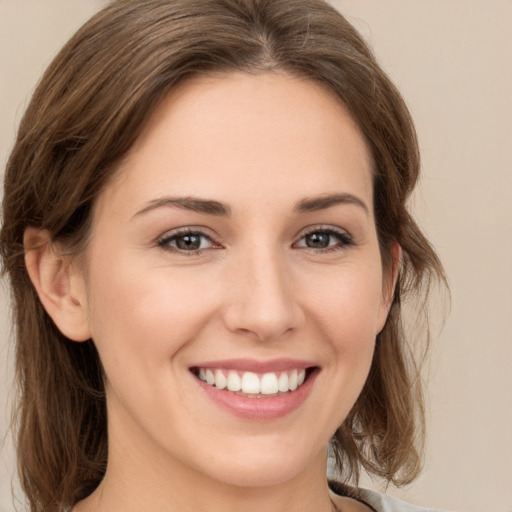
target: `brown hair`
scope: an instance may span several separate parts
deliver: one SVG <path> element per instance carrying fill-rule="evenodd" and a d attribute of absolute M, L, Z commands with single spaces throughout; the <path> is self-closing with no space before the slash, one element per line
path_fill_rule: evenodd
<path fill-rule="evenodd" d="M 24 265 L 23 235 L 28 226 L 48 230 L 54 240 L 78 252 L 86 242 L 94 201 L 158 104 L 171 88 L 189 76 L 216 71 L 240 70 L 252 73 L 278 69 L 319 82 L 333 91 L 347 107 L 366 138 L 374 160 L 374 204 L 379 241 L 384 265 L 389 265 L 391 243 L 397 241 L 404 250 L 393 306 L 383 331 L 378 335 L 374 359 L 366 385 L 350 414 L 334 435 L 332 445 L 342 478 L 357 481 L 360 467 L 400 485 L 413 479 L 420 470 L 423 425 L 423 405 L 418 368 L 404 338 L 400 303 L 410 295 L 424 296 L 431 281 L 444 278 L 440 262 L 405 207 L 419 174 L 419 153 L 414 127 L 404 101 L 375 59 L 365 42 L 341 14 L 321 0 L 116 0 L 86 23 L 59 53 L 45 73 L 20 124 L 17 139 L 7 165 L 0 246 L 4 272 L 10 276 L 16 337 L 16 374 L 19 395 L 16 422 L 19 475 L 33 511 L 60 511 L 88 495 L 103 478 L 107 462 L 106 405 L 101 365 L 93 341 L 72 343 L 58 331 L 39 301 Z"/>

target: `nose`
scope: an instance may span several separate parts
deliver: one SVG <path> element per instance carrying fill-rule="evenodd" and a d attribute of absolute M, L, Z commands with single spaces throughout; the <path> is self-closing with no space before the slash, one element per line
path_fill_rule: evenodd
<path fill-rule="evenodd" d="M 264 250 L 245 258 L 241 257 L 235 268 L 231 270 L 231 274 L 228 281 L 231 285 L 229 292 L 229 301 L 224 313 L 224 321 L 226 326 L 230 331 L 262 341 L 270 341 L 279 339 L 284 335 L 298 329 L 304 323 L 304 314 L 298 300 L 297 285 L 293 278 L 292 273 L 282 258 L 268 250 Z"/>

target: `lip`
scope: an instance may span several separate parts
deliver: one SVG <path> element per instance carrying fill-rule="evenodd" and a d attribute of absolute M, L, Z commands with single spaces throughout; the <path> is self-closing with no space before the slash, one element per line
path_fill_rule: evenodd
<path fill-rule="evenodd" d="M 202 381 L 194 376 L 194 380 L 206 397 L 223 410 L 239 418 L 254 421 L 265 421 L 279 419 L 291 413 L 300 407 L 306 400 L 312 389 L 320 368 L 310 362 L 287 359 L 276 360 L 265 362 L 250 360 L 235 359 L 196 364 L 190 368 L 227 368 L 242 371 L 252 371 L 256 373 L 274 372 L 288 370 L 294 368 L 311 368 L 304 383 L 295 390 L 273 397 L 249 398 L 224 389 L 220 390 Z"/>
<path fill-rule="evenodd" d="M 212 369 L 217 368 L 230 369 L 245 372 L 263 373 L 276 372 L 296 369 L 305 369 L 319 366 L 318 364 L 312 361 L 301 360 L 289 358 L 282 358 L 265 361 L 252 359 L 229 359 L 205 362 L 201 362 L 190 366 L 189 369 L 196 368 Z"/>

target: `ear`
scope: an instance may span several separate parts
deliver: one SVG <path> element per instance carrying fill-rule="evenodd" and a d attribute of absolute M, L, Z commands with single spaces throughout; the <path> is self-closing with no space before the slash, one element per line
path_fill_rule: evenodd
<path fill-rule="evenodd" d="M 396 286 L 401 265 L 402 253 L 402 249 L 398 242 L 393 242 L 390 248 L 391 261 L 387 268 L 384 268 L 382 293 L 381 308 L 379 315 L 379 332 L 383 329 L 393 302 Z"/>
<path fill-rule="evenodd" d="M 66 337 L 74 341 L 85 341 L 91 337 L 88 322 L 85 288 L 82 275 L 72 267 L 70 259 L 62 256 L 58 252 L 58 248 L 51 243 L 51 237 L 47 231 L 33 228 L 27 228 L 24 234 L 25 262 L 28 273 L 43 306 L 58 328 Z"/>

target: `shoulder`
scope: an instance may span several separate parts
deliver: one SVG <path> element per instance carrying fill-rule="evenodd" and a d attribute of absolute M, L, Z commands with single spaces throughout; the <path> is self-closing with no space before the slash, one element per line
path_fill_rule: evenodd
<path fill-rule="evenodd" d="M 329 481 L 329 486 L 333 492 L 341 496 L 349 497 L 357 500 L 367 505 L 377 512 L 442 512 L 442 511 L 416 506 L 396 498 L 367 489 L 357 489 L 335 481 Z"/>
<path fill-rule="evenodd" d="M 427 508 L 419 507 L 393 497 L 373 491 L 365 489 L 360 489 L 358 493 L 360 500 L 366 503 L 379 512 L 440 512 L 442 511 L 437 511 L 431 508 Z"/>

